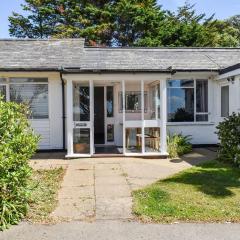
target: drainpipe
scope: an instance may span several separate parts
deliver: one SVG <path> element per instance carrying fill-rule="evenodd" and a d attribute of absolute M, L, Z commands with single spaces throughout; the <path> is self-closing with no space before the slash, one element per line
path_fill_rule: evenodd
<path fill-rule="evenodd" d="M 63 150 L 66 150 L 65 142 L 66 138 L 65 130 L 66 130 L 65 126 L 66 120 L 65 122 L 66 118 L 65 103 L 65 93 L 64 80 L 62 75 L 63 73 L 63 69 L 64 71 L 63 67 L 61 67 L 60 72 L 60 76 L 62 87 L 62 123 L 63 127 L 62 125 L 63 139 Z"/>

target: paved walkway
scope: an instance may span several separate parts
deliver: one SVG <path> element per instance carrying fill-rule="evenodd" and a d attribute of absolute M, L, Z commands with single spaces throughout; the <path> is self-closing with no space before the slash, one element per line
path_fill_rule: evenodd
<path fill-rule="evenodd" d="M 159 179 L 165 178 L 184 169 L 188 168 L 203 161 L 214 159 L 216 155 L 215 152 L 204 149 L 196 149 L 190 154 L 186 155 L 182 158 L 173 160 L 165 159 L 120 158 L 94 158 L 70 160 L 65 160 L 55 159 L 54 155 L 47 161 L 34 159 L 32 162 L 33 168 L 49 168 L 61 166 L 66 167 L 67 171 L 62 184 L 59 194 L 59 204 L 57 208 L 53 213 L 53 217 L 69 220 L 101 220 L 132 219 L 131 213 L 132 205 L 131 191 L 137 189 L 141 188 Z M 45 159 L 49 156 L 46 154 Z"/>

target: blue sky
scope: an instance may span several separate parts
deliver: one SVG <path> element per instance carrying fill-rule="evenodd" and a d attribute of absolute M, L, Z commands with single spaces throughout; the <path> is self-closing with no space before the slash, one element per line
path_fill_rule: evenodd
<path fill-rule="evenodd" d="M 204 12 L 210 15 L 214 13 L 215 13 L 216 17 L 220 19 L 225 19 L 233 15 L 240 14 L 240 0 L 190 0 L 191 3 L 196 3 L 197 1 L 196 7 L 197 11 L 201 13 Z M 0 38 L 5 38 L 9 37 L 8 30 L 8 16 L 11 15 L 12 11 L 21 12 L 22 12 L 21 9 L 20 4 L 24 2 L 24 0 L 6 0 L 1 4 L 0 13 Z M 159 2 L 163 7 L 164 9 L 175 10 L 176 10 L 178 6 L 180 6 L 184 4 L 185 0 L 159 0 Z"/>

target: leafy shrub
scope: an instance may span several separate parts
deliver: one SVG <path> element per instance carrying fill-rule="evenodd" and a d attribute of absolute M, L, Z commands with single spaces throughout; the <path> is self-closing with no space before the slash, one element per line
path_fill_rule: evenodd
<path fill-rule="evenodd" d="M 218 156 L 220 160 L 225 161 L 232 163 L 233 163 L 238 166 L 240 166 L 240 113 L 236 114 L 237 113 L 233 113 L 232 115 L 224 119 L 224 121 L 220 123 L 217 127 L 218 131 L 217 132 L 220 142 L 219 150 L 218 152 Z"/>
<path fill-rule="evenodd" d="M 167 139 L 168 149 L 169 157 L 173 158 L 178 157 L 184 154 L 188 153 L 192 151 L 192 146 L 190 142 L 191 139 L 190 136 L 184 136 L 181 134 L 172 134 L 174 135 L 168 134 Z"/>
<path fill-rule="evenodd" d="M 29 158 L 33 155 L 37 147 L 39 137 L 34 135 L 30 127 L 27 117 L 29 110 L 25 105 L 11 102 L 4 102 L 0 100 L 0 229 L 2 230 L 7 228 L 12 224 L 17 224 L 25 215 L 27 211 L 28 201 L 30 194 L 30 190 L 28 187 L 28 181 L 31 174 L 31 169 L 28 163 Z"/>

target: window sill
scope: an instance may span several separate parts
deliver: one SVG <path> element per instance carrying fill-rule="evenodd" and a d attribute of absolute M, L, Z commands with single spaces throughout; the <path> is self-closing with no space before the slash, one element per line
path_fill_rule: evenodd
<path fill-rule="evenodd" d="M 49 121 L 49 118 L 44 118 L 40 119 L 27 119 L 32 122 L 37 121 Z"/>
<path fill-rule="evenodd" d="M 204 126 L 209 125 L 215 125 L 215 123 L 213 122 L 169 122 L 168 121 L 167 126 L 190 126 L 188 125 L 193 126 L 195 126 L 206 125 Z"/>

